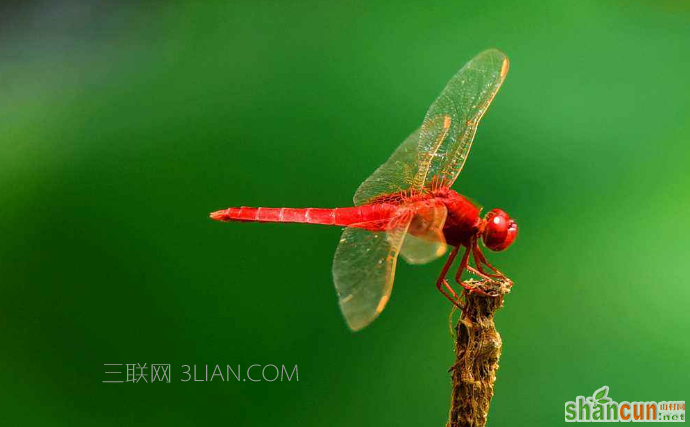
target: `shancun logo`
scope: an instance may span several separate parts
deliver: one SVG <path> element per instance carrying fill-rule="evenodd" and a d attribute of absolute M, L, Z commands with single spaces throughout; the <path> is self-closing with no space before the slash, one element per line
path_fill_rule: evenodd
<path fill-rule="evenodd" d="M 641 402 L 630 402 L 624 401 L 619 403 L 608 397 L 609 387 L 605 385 L 588 397 L 578 396 L 575 401 L 565 402 L 565 422 L 627 422 L 631 421 L 638 422 L 685 422 L 685 401 Z"/>

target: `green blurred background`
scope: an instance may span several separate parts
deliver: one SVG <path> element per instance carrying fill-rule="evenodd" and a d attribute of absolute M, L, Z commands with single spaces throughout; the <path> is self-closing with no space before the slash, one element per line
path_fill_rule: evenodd
<path fill-rule="evenodd" d="M 502 207 L 519 221 L 520 237 L 509 251 L 489 257 L 517 283 L 496 320 L 505 344 L 489 421 L 490 426 L 562 424 L 564 402 L 608 384 L 613 400 L 687 400 L 690 280 L 687 276 L 689 229 L 690 3 L 683 1 L 454 2 L 174 2 L 13 2 L 0 5 L 0 425 L 25 425 L 442 426 L 448 414 L 453 343 L 448 331 L 449 304 L 433 287 L 442 262 L 416 268 L 400 263 L 391 303 L 380 318 L 362 333 L 350 333 L 341 317 L 331 279 L 331 264 L 340 229 L 298 225 L 220 224 L 208 220 L 209 211 L 236 205 L 335 207 L 349 204 L 356 188 L 422 120 L 426 110 L 455 71 L 480 50 L 497 46 L 511 58 L 511 72 L 478 132 L 472 155 L 455 188 L 489 207 Z M 184 365 L 299 365 L 299 382 L 180 382 Z M 173 383 L 105 384 L 104 363 L 170 363 Z"/>

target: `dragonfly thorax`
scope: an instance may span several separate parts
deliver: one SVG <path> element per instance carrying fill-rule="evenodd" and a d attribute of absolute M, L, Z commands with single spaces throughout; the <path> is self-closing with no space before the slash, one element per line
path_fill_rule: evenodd
<path fill-rule="evenodd" d="M 479 215 L 480 209 L 478 208 L 466 198 L 455 191 L 447 188 L 441 188 L 433 192 L 434 196 L 446 206 L 447 212 L 447 216 L 443 231 L 447 243 L 454 246 L 463 245 L 468 245 L 474 236 L 475 238 L 480 231 L 482 223 Z"/>
<path fill-rule="evenodd" d="M 493 251 L 501 251 L 507 249 L 513 242 L 517 235 L 517 223 L 504 211 L 500 209 L 492 209 L 484 218 L 480 217 L 481 208 L 477 207 L 465 197 L 451 189 L 441 188 L 433 192 L 433 196 L 445 204 L 447 211 L 447 217 L 443 232 L 447 243 L 455 246 L 460 245 L 469 246 L 472 240 L 482 239 L 486 247 Z"/>

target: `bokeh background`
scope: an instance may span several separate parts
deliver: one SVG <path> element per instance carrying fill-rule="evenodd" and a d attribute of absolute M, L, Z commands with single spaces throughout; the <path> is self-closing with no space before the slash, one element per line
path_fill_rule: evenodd
<path fill-rule="evenodd" d="M 218 224 L 206 218 L 210 211 L 234 205 L 335 207 L 349 204 L 357 187 L 421 121 L 426 110 L 455 71 L 480 50 L 497 46 L 511 58 L 511 72 L 479 130 L 470 160 L 455 187 L 488 207 L 502 207 L 519 220 L 520 236 L 510 251 L 489 257 L 517 283 L 496 320 L 505 344 L 489 421 L 491 426 L 550 426 L 563 422 L 564 402 L 608 384 L 613 400 L 688 400 L 688 310 L 690 111 L 690 2 L 667 0 L 595 1 L 367 2 L 105 2 L 55 1 L 2 3 L 0 15 L 0 425 L 18 425 L 442 426 L 448 412 L 453 343 L 448 331 L 449 304 L 433 287 L 442 262 L 420 267 L 400 265 L 392 299 L 382 316 L 362 333 L 349 333 L 339 312 L 331 278 L 331 264 L 340 229 L 298 225 Z M 299 365 L 299 382 L 180 382 L 184 365 Z M 172 383 L 107 384 L 104 363 L 171 363 Z"/>

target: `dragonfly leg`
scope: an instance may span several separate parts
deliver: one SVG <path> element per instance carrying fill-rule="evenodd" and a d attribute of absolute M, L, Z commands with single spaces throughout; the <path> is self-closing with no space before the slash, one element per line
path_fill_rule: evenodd
<path fill-rule="evenodd" d="M 446 275 L 452 264 L 459 250 L 459 246 L 457 246 L 450 254 L 446 262 L 436 283 L 437 289 L 450 301 L 459 308 L 463 308 L 459 297 L 455 291 L 450 285 L 446 279 Z M 467 257 L 468 253 L 466 252 L 462 259 L 464 259 Z"/>
<path fill-rule="evenodd" d="M 488 262 L 483 253 L 481 249 L 477 243 L 473 247 L 473 254 L 477 270 L 482 273 L 490 277 L 495 278 L 506 278 L 498 269 Z M 485 272 L 482 266 L 483 263 L 485 265 L 494 272 L 493 274 Z"/>
<path fill-rule="evenodd" d="M 478 245 L 476 245 L 474 250 L 475 264 L 477 265 L 477 269 L 481 272 L 492 278 L 508 282 L 509 287 L 513 287 L 513 282 L 495 267 L 492 264 L 488 262 Z M 493 270 L 495 274 L 485 273 L 482 268 L 482 264 L 486 265 L 489 269 Z"/>
<path fill-rule="evenodd" d="M 484 296 L 488 296 L 490 295 L 477 287 L 471 286 L 462 281 L 462 274 L 465 270 L 479 277 L 485 281 L 492 281 L 494 280 L 481 270 L 481 264 L 477 256 L 476 250 L 478 250 L 477 240 L 472 239 L 469 244 L 464 255 L 455 277 L 456 282 L 469 292 L 476 293 Z M 476 269 L 469 264 L 469 257 L 471 251 L 474 259 L 475 265 L 477 265 L 478 269 Z"/>
<path fill-rule="evenodd" d="M 463 272 L 467 269 L 468 269 L 469 263 L 470 251 L 471 245 L 467 246 L 462 258 L 458 269 L 456 273 L 455 278 L 456 283 L 461 284 L 462 284 L 462 282 L 461 277 Z"/>

